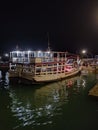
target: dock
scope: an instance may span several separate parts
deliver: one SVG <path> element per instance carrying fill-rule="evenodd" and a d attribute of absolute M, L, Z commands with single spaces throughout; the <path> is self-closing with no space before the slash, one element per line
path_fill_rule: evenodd
<path fill-rule="evenodd" d="M 98 97 L 98 83 L 90 90 L 88 95 L 96 97 Z"/>

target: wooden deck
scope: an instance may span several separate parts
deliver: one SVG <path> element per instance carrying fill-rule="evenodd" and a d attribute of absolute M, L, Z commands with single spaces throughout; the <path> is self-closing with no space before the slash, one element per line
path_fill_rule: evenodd
<path fill-rule="evenodd" d="M 98 83 L 90 90 L 88 95 L 96 97 L 98 97 Z"/>

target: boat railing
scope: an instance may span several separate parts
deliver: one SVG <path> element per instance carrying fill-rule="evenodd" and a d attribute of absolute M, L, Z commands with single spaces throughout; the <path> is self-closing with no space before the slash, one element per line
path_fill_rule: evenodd
<path fill-rule="evenodd" d="M 46 62 L 44 63 L 51 62 L 66 62 L 66 58 L 62 57 L 57 58 L 59 57 L 31 57 L 30 59 L 30 63 L 41 63 Z"/>
<path fill-rule="evenodd" d="M 75 67 L 71 65 L 67 65 L 63 63 L 54 63 L 50 65 L 46 64 L 37 64 L 35 67 L 35 75 L 38 75 L 45 74 L 43 75 L 48 74 L 51 73 L 49 74 L 59 73 L 70 72 L 76 69 L 75 68 Z"/>

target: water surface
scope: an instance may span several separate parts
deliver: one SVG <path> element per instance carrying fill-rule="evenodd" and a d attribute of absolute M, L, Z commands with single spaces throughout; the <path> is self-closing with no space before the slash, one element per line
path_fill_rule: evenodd
<path fill-rule="evenodd" d="M 44 85 L 30 85 L 32 86 L 24 85 L 11 85 L 3 87 L 1 84 L 0 91 L 0 130 L 10 130 L 14 129 L 17 130 L 28 130 L 32 129 L 33 130 L 66 130 L 98 130 L 98 101 L 93 99 L 88 96 L 88 92 L 94 85 L 97 81 L 97 74 L 90 74 L 87 76 L 81 76 L 81 75 L 61 81 Z"/>

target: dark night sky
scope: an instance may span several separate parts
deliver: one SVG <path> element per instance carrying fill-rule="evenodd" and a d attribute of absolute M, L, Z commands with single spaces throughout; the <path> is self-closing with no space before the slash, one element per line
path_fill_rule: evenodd
<path fill-rule="evenodd" d="M 76 0 L 71 1 L 71 0 L 66 1 L 56 0 L 36 0 L 31 2 L 27 1 L 22 1 L 14 0 L 12 1 L 3 1 L 0 5 L 0 50 L 3 51 L 9 51 L 15 49 L 16 45 L 17 45 L 22 49 L 28 49 L 35 50 L 43 49 L 43 50 L 47 49 L 47 43 L 48 41 L 47 36 L 47 32 L 49 32 L 50 40 L 50 45 L 53 51 L 54 50 L 66 51 L 77 53 L 75 52 L 79 53 L 80 50 L 84 48 L 88 50 L 88 52 L 94 53 L 98 53 L 97 51 L 98 39 L 98 2 L 93 0 L 82 0 L 74 1 Z"/>

